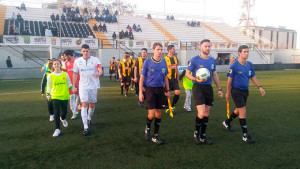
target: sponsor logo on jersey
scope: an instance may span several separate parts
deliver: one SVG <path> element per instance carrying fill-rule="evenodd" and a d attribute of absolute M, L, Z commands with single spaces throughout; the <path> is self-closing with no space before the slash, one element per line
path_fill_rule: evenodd
<path fill-rule="evenodd" d="M 203 65 L 201 65 L 198 67 L 203 68 Z"/>
<path fill-rule="evenodd" d="M 232 73 L 232 69 L 229 69 L 228 72 L 230 75 Z"/>
<path fill-rule="evenodd" d="M 249 71 L 249 75 L 250 77 L 252 72 L 250 71 Z"/>
<path fill-rule="evenodd" d="M 214 68 L 214 64 L 212 64 L 211 67 L 212 71 Z"/>
<path fill-rule="evenodd" d="M 175 65 L 170 65 L 169 68 L 174 69 L 178 66 Z"/>
<path fill-rule="evenodd" d="M 150 71 L 154 72 L 154 69 L 150 69 Z"/>
<path fill-rule="evenodd" d="M 239 74 L 242 74 L 241 70 L 240 72 L 239 70 Z"/>

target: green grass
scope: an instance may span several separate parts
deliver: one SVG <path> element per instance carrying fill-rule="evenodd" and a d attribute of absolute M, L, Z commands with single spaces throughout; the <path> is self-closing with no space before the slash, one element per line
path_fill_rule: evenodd
<path fill-rule="evenodd" d="M 219 99 L 215 95 L 215 105 L 212 107 L 207 132 L 207 136 L 215 143 L 211 145 L 195 145 L 193 139 L 195 112 L 196 107 L 192 106 L 193 112 L 189 113 L 183 110 L 185 94 L 182 86 L 180 100 L 176 107 L 179 113 L 172 119 L 164 112 L 160 130 L 160 137 L 165 141 L 164 145 L 159 146 L 144 140 L 144 130 L 147 111 L 137 106 L 137 99 L 131 90 L 128 99 L 120 95 L 119 83 L 110 81 L 107 77 L 101 79 L 101 89 L 98 94 L 98 101 L 93 119 L 94 125 L 91 129 L 91 134 L 86 137 L 82 136 L 83 126 L 81 120 L 70 121 L 71 112 L 69 111 L 67 116 L 69 127 L 61 129 L 62 133 L 60 137 L 56 138 L 51 137 L 54 131 L 54 123 L 50 122 L 45 99 L 41 97 L 39 90 L 40 86 L 40 79 L 12 80 L 0 80 L 0 168 L 137 168 L 181 168 L 253 168 L 257 169 L 292 168 L 300 168 L 300 115 L 300 70 L 288 70 L 284 71 L 256 71 L 258 79 L 266 91 L 266 97 L 261 97 L 258 89 L 250 82 L 250 94 L 247 105 L 247 119 L 248 131 L 257 142 L 253 144 L 245 144 L 242 140 L 242 135 L 238 120 L 232 121 L 234 132 L 230 133 L 223 129 L 222 122 L 226 117 L 226 104 L 225 99 Z M 222 87 L 225 93 L 226 77 L 225 73 L 219 73 Z M 231 110 L 233 110 L 233 104 L 231 100 Z"/>

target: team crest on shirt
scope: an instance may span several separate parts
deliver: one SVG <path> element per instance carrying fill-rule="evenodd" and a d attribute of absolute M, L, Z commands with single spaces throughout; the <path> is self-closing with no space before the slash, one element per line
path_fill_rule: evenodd
<path fill-rule="evenodd" d="M 229 69 L 228 72 L 230 75 L 232 73 L 232 69 Z"/>
<path fill-rule="evenodd" d="M 166 70 L 164 69 L 166 68 L 162 68 L 162 73 L 164 74 Z"/>
<path fill-rule="evenodd" d="M 239 74 L 242 74 L 241 70 L 240 72 L 239 70 Z"/>
<path fill-rule="evenodd" d="M 212 64 L 211 67 L 212 71 L 214 68 L 214 64 Z"/>
<path fill-rule="evenodd" d="M 83 62 L 84 61 L 79 61 L 79 64 L 82 64 Z"/>
<path fill-rule="evenodd" d="M 198 67 L 203 68 L 203 65 L 201 65 Z"/>
<path fill-rule="evenodd" d="M 67 66 L 71 65 L 69 64 L 71 63 L 67 62 Z"/>
<path fill-rule="evenodd" d="M 151 72 L 154 72 L 154 69 L 150 69 Z"/>
<path fill-rule="evenodd" d="M 249 76 L 251 76 L 251 72 L 252 73 L 250 69 L 249 74 Z"/>

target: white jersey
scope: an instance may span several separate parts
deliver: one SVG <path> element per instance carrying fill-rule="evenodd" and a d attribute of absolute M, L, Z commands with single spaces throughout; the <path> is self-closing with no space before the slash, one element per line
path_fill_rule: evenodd
<path fill-rule="evenodd" d="M 97 65 L 101 65 L 100 61 L 97 57 L 91 56 L 90 57 L 88 60 L 86 60 L 82 57 L 76 59 L 74 62 L 73 72 L 78 73 L 80 74 L 79 87 L 79 89 L 96 89 L 100 88 L 100 82 L 99 78 L 97 78 L 96 79 L 95 74 L 98 73 Z"/>

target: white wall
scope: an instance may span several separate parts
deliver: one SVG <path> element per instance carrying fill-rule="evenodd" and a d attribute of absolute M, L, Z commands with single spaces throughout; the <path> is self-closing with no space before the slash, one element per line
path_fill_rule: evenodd
<path fill-rule="evenodd" d="M 275 50 L 274 53 L 274 59 L 275 63 L 300 63 L 300 58 L 299 60 L 300 54 L 300 49 L 295 50 L 289 49 L 291 50 Z"/>

